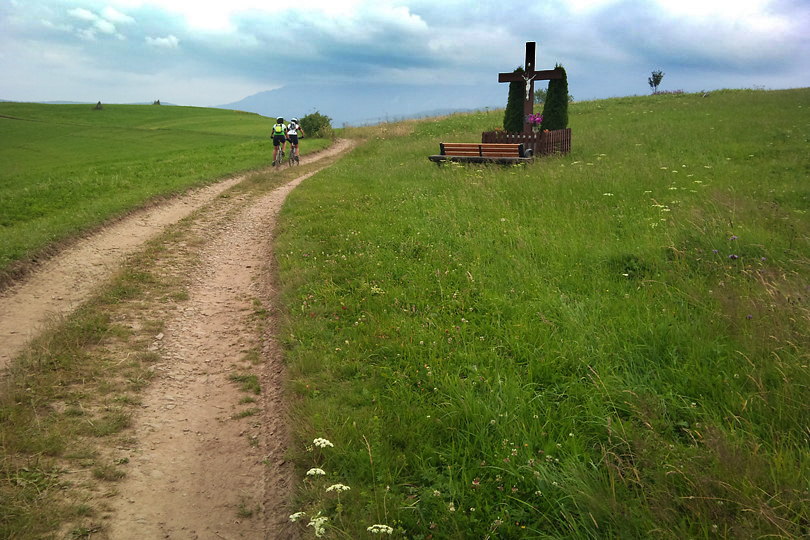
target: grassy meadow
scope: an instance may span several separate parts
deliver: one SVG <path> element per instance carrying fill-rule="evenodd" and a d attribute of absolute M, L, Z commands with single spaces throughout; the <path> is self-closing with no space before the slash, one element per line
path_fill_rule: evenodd
<path fill-rule="evenodd" d="M 285 319 L 281 334 L 288 360 L 301 482 L 295 516 L 307 537 L 320 530 L 332 538 L 365 538 L 382 531 L 409 538 L 797 538 L 810 536 L 810 357 L 810 272 L 810 88 L 785 91 L 731 91 L 612 99 L 572 104 L 573 153 L 518 167 L 433 165 L 425 157 L 438 151 L 438 142 L 478 141 L 480 132 L 500 126 L 501 112 L 486 112 L 346 132 L 368 140 L 351 155 L 302 184 L 286 200 L 276 246 Z"/>
<path fill-rule="evenodd" d="M 59 244 L 132 209 L 164 196 L 175 194 L 237 172 L 266 166 L 272 161 L 272 145 L 267 135 L 274 120 L 250 113 L 191 107 L 128 105 L 105 105 L 101 111 L 89 105 L 52 105 L 0 102 L 0 161 L 3 165 L 0 175 L 0 284 L 29 262 Z M 306 140 L 301 146 L 303 154 L 328 145 L 326 140 Z"/>

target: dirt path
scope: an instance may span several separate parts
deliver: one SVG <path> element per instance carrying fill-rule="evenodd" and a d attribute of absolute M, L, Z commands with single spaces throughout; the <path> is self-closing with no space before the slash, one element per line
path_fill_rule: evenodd
<path fill-rule="evenodd" d="M 243 180 L 245 176 L 237 176 L 192 192 L 168 203 L 138 212 L 79 242 L 44 264 L 35 273 L 0 293 L 0 369 L 5 368 L 10 360 L 18 354 L 30 339 L 39 333 L 50 320 L 73 311 L 86 300 L 97 285 L 113 272 L 125 258 L 166 227 L 179 221 Z M 340 141 L 325 151 L 301 159 L 303 165 L 345 151 L 351 143 L 347 141 Z"/>
<path fill-rule="evenodd" d="M 143 394 L 140 411 L 133 418 L 133 443 L 116 451 L 127 459 L 126 476 L 116 487 L 117 495 L 106 502 L 100 537 L 116 540 L 152 538 L 193 539 L 250 538 L 290 538 L 287 501 L 292 480 L 290 467 L 284 460 L 287 427 L 283 397 L 283 366 L 271 329 L 256 323 L 257 306 L 272 311 L 271 238 L 277 214 L 288 193 L 313 172 L 255 199 L 236 197 L 232 201 L 217 196 L 243 179 L 234 178 L 196 192 L 164 206 L 139 213 L 82 242 L 44 266 L 42 270 L 0 296 L 0 363 L 20 351 L 30 336 L 54 314 L 66 314 L 87 299 L 97 285 L 131 253 L 166 227 L 216 199 L 215 209 L 197 226 L 205 232 L 186 300 L 180 308 L 168 313 L 163 330 L 152 346 L 161 358 L 153 368 L 157 376 Z M 261 395 L 251 397 L 228 378 L 249 366 L 245 358 L 253 351 L 259 357 L 249 371 L 260 373 Z M 350 142 L 341 142 L 315 158 L 302 157 L 302 163 L 348 150 Z"/>
<path fill-rule="evenodd" d="M 280 375 L 283 369 L 274 342 L 260 343 L 251 318 L 257 301 L 264 302 L 273 296 L 266 279 L 270 237 L 276 214 L 288 192 L 307 177 L 301 177 L 262 198 L 224 224 L 202 252 L 202 261 L 180 316 L 169 320 L 156 347 L 164 361 L 157 366 L 160 376 L 143 397 L 143 412 L 137 420 L 138 445 L 130 451 L 128 475 L 119 488 L 121 495 L 113 503 L 114 510 L 109 530 L 112 539 L 173 538 L 285 538 L 287 508 L 279 494 L 287 493 L 291 479 L 283 458 L 285 445 L 277 437 L 285 432 Z M 245 353 L 258 348 L 264 351 L 262 394 L 250 407 L 238 403 L 245 396 L 228 378 Z M 234 414 L 257 407 L 263 412 L 234 421 Z"/>

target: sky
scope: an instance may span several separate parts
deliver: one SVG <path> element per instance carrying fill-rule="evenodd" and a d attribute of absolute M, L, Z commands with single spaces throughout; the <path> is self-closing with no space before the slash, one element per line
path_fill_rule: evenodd
<path fill-rule="evenodd" d="M 413 85 L 431 93 L 439 85 L 451 85 L 468 94 L 482 88 L 482 96 L 498 90 L 497 74 L 522 66 L 526 41 L 537 41 L 536 69 L 551 69 L 558 63 L 566 68 L 570 92 L 577 101 L 651 93 L 647 80 L 654 69 L 665 73 L 659 90 L 705 91 L 722 88 L 793 88 L 810 86 L 810 0 L 399 0 L 219 0 L 0 0 L 0 99 L 16 101 L 65 101 L 119 103 L 151 102 L 156 99 L 180 105 L 211 106 L 230 103 L 256 93 L 297 84 L 312 86 L 354 83 Z"/>

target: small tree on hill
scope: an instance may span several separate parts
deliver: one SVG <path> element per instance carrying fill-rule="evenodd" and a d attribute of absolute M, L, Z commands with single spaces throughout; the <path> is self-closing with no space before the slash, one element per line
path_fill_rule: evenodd
<path fill-rule="evenodd" d="M 332 138 L 334 135 L 333 129 L 331 125 L 331 118 L 316 111 L 305 116 L 300 119 L 300 124 L 304 131 L 306 136 L 317 138 Z"/>
<path fill-rule="evenodd" d="M 549 81 L 547 94 L 542 113 L 543 119 L 541 129 L 546 130 L 556 130 L 568 128 L 568 105 L 570 97 L 568 91 L 567 75 L 564 68 L 557 63 L 556 68 L 562 70 L 563 75 L 561 79 L 553 79 Z"/>
<path fill-rule="evenodd" d="M 541 88 L 534 91 L 534 104 L 541 104 L 545 102 L 547 98 L 547 89 Z"/>
<path fill-rule="evenodd" d="M 510 82 L 509 87 L 509 91 L 507 104 L 504 116 L 503 126 L 505 131 L 517 133 L 522 132 L 524 128 L 524 97 L 525 87 L 523 83 L 519 82 Z M 523 68 L 518 67 L 513 73 L 522 75 L 524 72 Z"/>
<path fill-rule="evenodd" d="M 655 94 L 658 92 L 658 87 L 663 79 L 664 73 L 660 70 L 652 71 L 651 75 L 648 79 L 648 83 L 652 90 L 652 93 Z"/>

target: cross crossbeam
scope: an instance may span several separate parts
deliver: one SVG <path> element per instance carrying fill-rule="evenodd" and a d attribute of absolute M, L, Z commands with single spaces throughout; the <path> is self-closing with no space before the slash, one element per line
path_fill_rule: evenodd
<path fill-rule="evenodd" d="M 524 115 L 524 132 L 531 132 L 531 127 L 528 121 L 528 116 L 533 114 L 534 106 L 534 81 L 544 80 L 563 79 L 563 71 L 559 69 L 535 71 L 535 62 L 536 42 L 526 42 L 526 51 L 524 69 L 523 74 L 517 73 L 500 73 L 498 82 L 525 82 Z"/>

